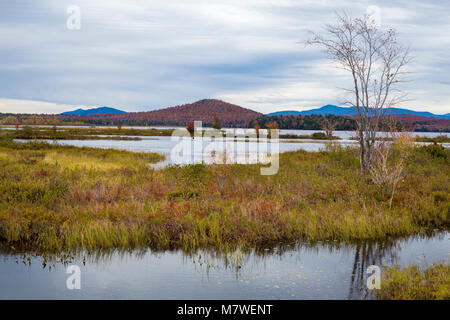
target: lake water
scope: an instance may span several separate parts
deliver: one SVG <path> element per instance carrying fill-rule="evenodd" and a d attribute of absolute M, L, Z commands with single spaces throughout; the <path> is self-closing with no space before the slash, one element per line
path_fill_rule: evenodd
<path fill-rule="evenodd" d="M 248 253 L 235 252 L 225 256 L 209 251 L 199 251 L 190 255 L 179 251 L 154 252 L 150 251 L 116 252 L 85 254 L 81 253 L 67 263 L 47 261 L 44 266 L 42 257 L 32 257 L 0 253 L 0 299 L 366 299 L 370 298 L 366 285 L 367 277 L 366 269 L 370 265 L 389 265 L 398 264 L 404 267 L 413 264 L 424 266 L 437 262 L 450 263 L 450 234 L 446 232 L 425 238 L 417 237 L 380 242 L 368 242 L 351 245 L 339 244 L 335 242 L 325 242 L 313 244 L 300 243 L 287 247 L 274 248 Z M 66 286 L 67 277 L 71 276 L 65 272 L 68 265 L 78 265 L 81 270 L 81 290 L 69 290 Z"/>
<path fill-rule="evenodd" d="M 142 139 L 137 141 L 113 140 L 58 140 L 58 143 L 63 144 L 84 147 L 112 148 L 137 152 L 154 152 L 166 155 L 166 160 L 155 165 L 153 167 L 160 167 L 171 164 L 196 163 L 203 162 L 217 162 L 218 158 L 227 157 L 227 161 L 234 163 L 270 163 L 270 154 L 274 152 L 284 152 L 300 150 L 315 152 L 326 149 L 330 142 L 322 140 L 302 139 L 281 139 L 274 150 L 275 145 L 271 144 L 271 140 L 256 142 L 255 139 L 247 138 L 247 141 L 242 138 L 225 138 L 220 141 L 216 139 L 214 143 L 210 138 L 203 138 L 200 148 L 196 149 L 196 141 L 189 138 L 174 141 L 173 137 L 157 136 L 152 137 L 146 136 L 133 136 Z M 354 131 L 337 131 L 333 134 L 342 138 L 332 142 L 345 146 L 352 145 L 357 146 L 357 142 L 349 138 L 356 136 Z M 309 135 L 316 132 L 322 132 L 315 130 L 280 130 L 280 134 Z M 180 141 L 183 141 L 184 147 L 187 147 L 188 153 L 184 152 L 185 158 L 180 155 L 174 158 L 171 154 L 175 147 L 180 145 Z M 429 133 L 410 133 L 413 135 L 418 135 L 430 137 L 434 137 L 443 134 L 434 132 Z M 239 132 L 241 129 L 226 129 Z M 450 144 L 444 143 L 443 145 L 448 148 Z M 49 143 L 53 140 L 47 140 Z"/>
<path fill-rule="evenodd" d="M 285 134 L 306 135 L 315 133 L 320 132 L 325 132 L 322 130 L 308 130 L 286 129 L 280 129 L 280 134 Z M 162 129 L 160 130 L 169 129 L 185 129 L 185 127 L 167 126 L 122 126 L 122 129 Z M 442 135 L 449 135 L 449 132 L 407 132 L 413 136 L 435 137 Z M 348 139 L 356 136 L 355 131 L 333 131 L 333 135 L 337 136 L 344 139 Z M 56 126 L 61 129 L 68 128 L 87 128 L 108 129 L 112 128 L 113 129 L 118 128 L 115 126 Z M 0 130 L 17 130 L 14 126 L 1 125 Z M 247 130 L 249 129 L 237 128 L 223 128 L 222 130 L 226 131 L 243 130 Z M 52 128 L 48 125 L 33 125 L 30 127 L 37 128 Z M 206 130 L 212 129 L 211 127 L 201 127 Z M 379 132 L 380 135 L 385 135 L 386 133 Z"/>
<path fill-rule="evenodd" d="M 178 141 L 173 141 L 171 137 L 139 137 L 143 140 L 133 141 L 109 140 L 58 140 L 59 144 L 83 147 L 111 148 L 139 152 L 154 152 L 166 155 L 166 160 L 153 166 L 158 167 L 173 164 L 212 162 L 225 155 L 228 161 L 235 163 L 267 163 L 274 145 L 270 144 L 270 139 L 265 143 L 258 143 L 254 141 L 247 141 L 240 139 L 226 139 L 218 143 L 206 138 L 200 142 L 201 147 L 196 149 L 195 140 L 189 138 Z M 312 140 L 297 140 L 293 141 L 281 140 L 277 147 L 279 152 L 295 151 L 301 149 L 308 151 L 319 151 L 325 149 L 327 144 L 326 142 L 319 142 Z M 171 157 L 171 153 L 177 145 L 188 151 L 175 157 Z M 339 141 L 342 145 L 355 145 L 355 141 Z M 46 142 L 53 143 L 52 139 Z M 23 142 L 27 142 L 24 140 L 17 140 Z M 211 154 L 214 150 L 214 156 Z"/>

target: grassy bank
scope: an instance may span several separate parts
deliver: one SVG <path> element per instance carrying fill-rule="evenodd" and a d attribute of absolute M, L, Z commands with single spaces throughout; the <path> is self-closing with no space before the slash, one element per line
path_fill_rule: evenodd
<path fill-rule="evenodd" d="M 414 137 L 414 141 L 417 142 L 435 143 L 433 144 L 441 143 L 450 143 L 450 138 L 446 135 L 441 135 L 434 137 L 418 136 Z M 394 140 L 390 137 L 379 137 L 375 140 L 382 141 L 391 141 Z M 349 139 L 354 140 L 358 140 L 358 138 L 356 137 L 352 137 Z"/>
<path fill-rule="evenodd" d="M 171 136 L 174 130 L 175 129 L 161 129 L 153 128 L 149 129 L 129 128 L 117 128 L 113 127 L 107 128 L 94 128 L 88 127 L 82 128 L 60 127 L 39 127 L 25 126 L 15 130 L 4 130 L 3 135 L 13 139 L 21 139 L 28 140 L 32 139 L 51 140 L 142 140 L 138 136 L 150 137 L 153 136 Z M 326 140 L 339 140 L 340 138 L 336 136 L 328 136 L 322 132 L 317 132 L 310 135 L 280 134 L 279 138 L 284 139 L 303 139 Z M 224 131 L 222 131 L 224 138 L 226 135 Z M 237 136 L 239 137 L 239 131 L 236 132 Z"/>
<path fill-rule="evenodd" d="M 273 243 L 298 240 L 339 240 L 348 241 L 392 237 L 424 232 L 434 229 L 448 229 L 450 165 L 446 157 L 436 157 L 427 148 L 416 148 L 407 161 L 405 178 L 399 186 L 390 210 L 388 198 L 380 193 L 379 188 L 360 175 L 357 150 L 336 148 L 328 152 L 312 153 L 301 151 L 281 155 L 279 173 L 273 176 L 260 176 L 260 165 L 238 165 L 170 167 L 158 170 L 151 169 L 147 164 L 161 160 L 160 155 L 109 150 L 52 145 L 40 143 L 19 144 L 3 138 L 0 142 L 0 237 L 2 243 L 14 248 L 26 248 L 44 251 L 57 251 L 81 247 L 89 249 L 119 247 L 124 248 L 145 247 L 191 249 L 201 247 L 225 249 L 238 246 L 251 247 Z"/>
<path fill-rule="evenodd" d="M 450 265 L 446 264 L 435 264 L 423 269 L 413 265 L 402 269 L 397 265 L 390 268 L 384 268 L 380 290 L 374 290 L 374 294 L 377 299 L 384 300 L 450 300 Z"/>
<path fill-rule="evenodd" d="M 323 140 L 341 140 L 341 138 L 336 136 L 329 136 L 322 132 L 317 132 L 309 135 L 305 135 L 285 134 L 280 134 L 280 138 L 283 139 L 304 139 Z"/>
<path fill-rule="evenodd" d="M 58 140 L 142 140 L 136 136 L 170 136 L 173 130 L 141 129 L 129 129 L 107 128 L 69 128 L 59 127 L 55 128 L 41 127 L 24 127 L 17 130 L 5 130 L 4 135 L 13 139 L 22 139 L 29 140 L 27 139 Z"/>
<path fill-rule="evenodd" d="M 416 137 L 415 141 L 420 142 L 439 143 L 450 143 L 450 137 L 449 137 L 446 135 L 438 135 L 440 136 L 432 137 L 434 138 L 424 136 L 420 136 Z"/>

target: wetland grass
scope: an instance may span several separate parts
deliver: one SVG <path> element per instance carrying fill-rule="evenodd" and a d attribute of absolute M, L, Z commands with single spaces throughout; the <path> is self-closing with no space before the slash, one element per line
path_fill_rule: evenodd
<path fill-rule="evenodd" d="M 260 176 L 259 165 L 226 165 L 219 168 L 224 179 L 216 180 L 217 167 L 204 165 L 174 166 L 154 170 L 147 165 L 159 161 L 164 157 L 154 154 L 65 146 L 35 142 L 23 144 L 6 139 L 0 139 L 0 241 L 9 247 L 52 252 L 82 248 L 90 250 L 96 249 L 149 247 L 158 249 L 181 248 L 187 251 L 207 247 L 223 250 L 264 246 L 271 243 L 290 242 L 299 240 L 312 241 L 328 240 L 351 241 L 386 238 L 427 232 L 434 229 L 449 229 L 449 188 L 450 166 L 447 158 L 437 157 L 425 149 L 417 147 L 407 160 L 403 181 L 399 185 L 390 209 L 389 199 L 380 193 L 377 187 L 359 174 L 358 150 L 337 148 L 324 152 L 312 153 L 300 151 L 281 154 L 279 174 L 272 176 Z"/>
<path fill-rule="evenodd" d="M 446 264 L 434 264 L 426 268 L 420 268 L 416 266 L 409 266 L 401 269 L 397 264 L 390 268 L 385 266 L 384 270 L 380 290 L 374 290 L 374 295 L 377 299 L 384 300 L 450 300 L 450 265 Z"/>
<path fill-rule="evenodd" d="M 25 126 L 16 130 L 5 130 L 3 134 L 10 138 L 28 140 L 36 139 L 45 140 L 140 140 L 142 136 L 146 137 L 157 136 L 172 136 L 174 129 L 164 129 L 152 128 L 148 129 L 136 128 L 115 128 L 111 127 L 107 128 L 83 127 L 41 127 Z M 278 137 L 282 139 L 309 140 L 341 140 L 336 136 L 328 136 L 322 132 L 317 132 L 310 135 L 282 134 Z M 236 138 L 241 137 L 238 132 Z M 222 131 L 223 137 L 227 135 Z"/>

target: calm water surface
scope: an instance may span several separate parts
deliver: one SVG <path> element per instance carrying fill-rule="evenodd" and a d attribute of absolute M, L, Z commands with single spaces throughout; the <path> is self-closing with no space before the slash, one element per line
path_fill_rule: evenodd
<path fill-rule="evenodd" d="M 61 144 L 85 147 L 111 148 L 131 151 L 136 152 L 154 152 L 164 154 L 167 160 L 152 166 L 157 167 L 179 163 L 170 157 L 172 150 L 181 142 L 172 139 L 172 137 L 158 136 L 153 137 L 143 136 L 136 136 L 142 139 L 137 141 L 105 140 L 58 140 L 57 142 Z M 223 143 L 216 145 L 212 148 L 207 149 L 208 145 L 211 145 L 211 139 L 203 138 L 203 149 L 198 152 L 192 152 L 192 157 L 187 163 L 198 163 L 203 161 L 214 161 L 211 157 L 211 150 L 213 149 L 218 153 L 217 157 L 226 153 L 229 159 L 234 158 L 233 163 L 253 163 L 260 162 L 264 163 L 264 161 L 253 161 L 257 152 L 264 155 L 264 150 L 270 153 L 272 151 L 270 143 L 258 143 L 251 139 L 247 142 L 241 138 L 233 139 L 226 139 Z M 330 143 L 329 141 L 301 139 L 280 139 L 278 147 L 280 153 L 291 151 L 302 150 L 314 152 L 325 150 Z M 357 142 L 349 139 L 355 134 L 351 131 L 339 131 L 334 134 L 339 136 L 343 139 L 332 142 L 345 146 L 357 146 Z M 291 134 L 305 135 L 321 131 L 295 130 L 280 130 L 282 134 L 286 133 Z M 431 137 L 439 135 L 441 133 L 427 133 L 422 135 Z M 444 143 L 443 145 L 448 148 L 450 144 Z M 187 138 L 188 144 L 193 139 Z M 46 140 L 52 144 L 53 140 Z M 19 141 L 26 142 L 25 140 L 17 140 Z M 260 151 L 263 147 L 263 152 Z M 192 148 L 190 149 L 196 151 Z"/>
<path fill-rule="evenodd" d="M 385 242 L 363 243 L 352 245 L 340 245 L 335 242 L 325 242 L 313 244 L 299 243 L 293 246 L 248 253 L 235 252 L 226 256 L 216 254 L 211 251 L 202 251 L 192 254 L 187 254 L 180 251 L 168 251 L 160 253 L 149 251 L 117 252 L 86 254 L 81 253 L 65 264 L 57 261 L 43 263 L 43 257 L 31 257 L 1 253 L 0 258 L 0 299 L 7 299 L 365 299 L 369 298 L 366 288 L 366 270 L 369 265 L 389 265 L 398 264 L 405 266 L 413 264 L 425 266 L 435 262 L 450 263 L 450 233 L 441 233 L 427 238 L 413 237 Z M 73 264 L 81 267 L 81 290 L 67 290 L 66 285 L 67 278 L 66 267 Z"/>

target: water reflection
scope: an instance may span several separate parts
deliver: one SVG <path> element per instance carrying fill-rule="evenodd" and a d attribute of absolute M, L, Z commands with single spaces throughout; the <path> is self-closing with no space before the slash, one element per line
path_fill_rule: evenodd
<path fill-rule="evenodd" d="M 57 256 L 45 256 L 32 254 L 14 253 L 3 247 L 0 262 L 0 298 L 37 298 L 78 299 L 82 298 L 179 299 L 370 299 L 370 292 L 366 289 L 367 269 L 369 265 L 388 265 L 399 264 L 403 266 L 412 264 L 425 265 L 433 262 L 449 262 L 449 232 L 422 237 L 413 237 L 377 242 L 363 242 L 348 244 L 331 241 L 325 242 L 285 244 L 245 251 L 220 252 L 213 250 L 199 250 L 195 252 L 138 250 L 106 250 L 90 252 L 83 251 Z M 66 277 L 65 268 L 71 264 L 76 264 L 81 267 L 83 279 L 83 289 L 79 292 L 67 291 L 64 286 Z"/>
<path fill-rule="evenodd" d="M 380 266 L 384 264 L 392 265 L 399 260 L 398 255 L 399 250 L 401 250 L 401 246 L 399 241 L 387 241 L 380 243 L 360 243 L 355 246 L 355 250 L 351 275 L 351 281 L 348 299 L 356 299 L 360 297 L 365 298 L 369 298 L 369 292 L 366 285 L 367 275 L 367 268 L 371 265 L 375 265 Z"/>

